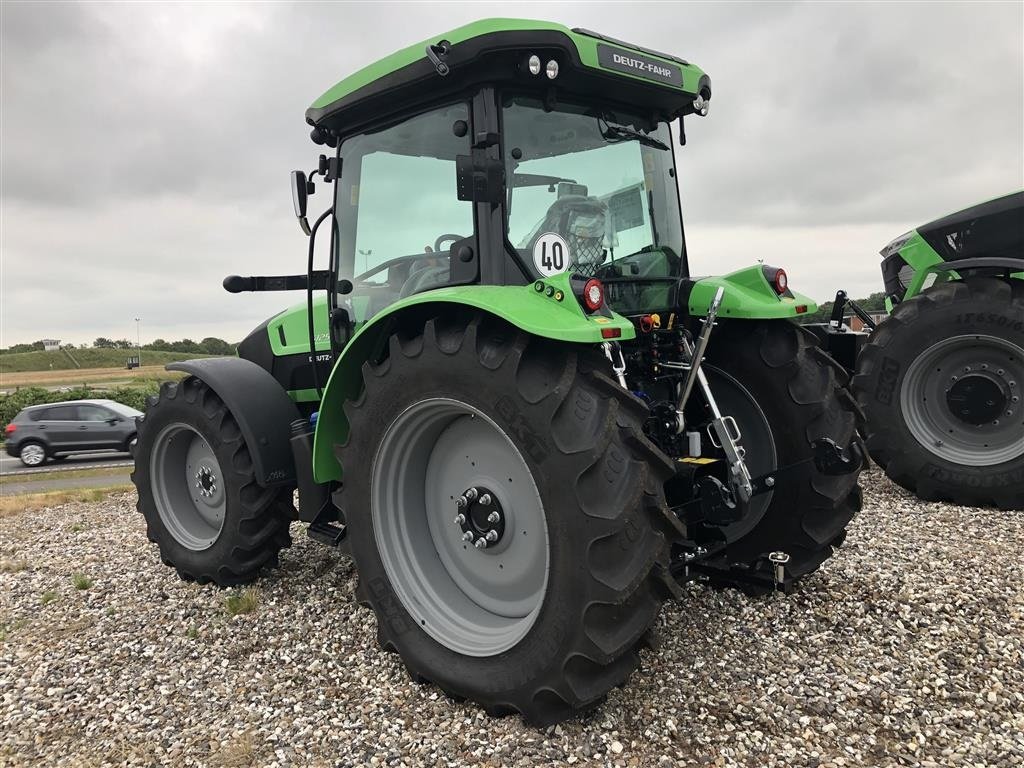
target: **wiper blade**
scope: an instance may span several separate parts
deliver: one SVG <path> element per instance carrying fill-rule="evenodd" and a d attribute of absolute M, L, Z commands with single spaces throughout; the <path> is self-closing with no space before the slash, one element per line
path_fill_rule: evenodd
<path fill-rule="evenodd" d="M 602 137 L 607 141 L 612 142 L 617 142 L 635 140 L 643 145 L 663 150 L 668 150 L 669 146 L 660 140 L 640 132 L 620 126 L 611 125 L 606 123 L 601 132 Z"/>

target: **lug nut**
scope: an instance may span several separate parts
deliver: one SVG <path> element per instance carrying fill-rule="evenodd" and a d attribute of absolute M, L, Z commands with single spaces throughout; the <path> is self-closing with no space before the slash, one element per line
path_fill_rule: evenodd
<path fill-rule="evenodd" d="M 474 537 L 472 532 L 468 531 L 467 531 L 463 533 L 462 540 L 467 542 L 472 541 Z"/>
<path fill-rule="evenodd" d="M 465 496 L 460 496 L 456 501 L 456 506 L 460 510 L 465 508 L 468 502 Z"/>
<path fill-rule="evenodd" d="M 487 541 L 483 538 L 479 538 L 474 542 L 474 546 L 478 549 L 485 549 L 488 545 Z"/>
<path fill-rule="evenodd" d="M 766 478 L 765 479 L 765 485 L 770 488 L 775 486 L 775 481 L 774 477 L 770 476 Z"/>
<path fill-rule="evenodd" d="M 492 496 L 488 493 L 484 493 L 481 497 L 480 495 L 479 503 L 485 506 L 490 505 L 492 501 Z"/>
<path fill-rule="evenodd" d="M 454 524 L 461 526 L 465 523 L 466 519 L 464 515 L 460 513 L 454 519 Z"/>
<path fill-rule="evenodd" d="M 486 535 L 486 540 L 491 543 L 497 542 L 498 537 L 498 533 L 494 530 L 489 530 Z"/>
<path fill-rule="evenodd" d="M 474 487 L 469 489 L 464 493 L 465 497 L 468 501 L 472 501 L 476 500 L 479 494 L 477 489 Z"/>
<path fill-rule="evenodd" d="M 487 521 L 492 524 L 497 524 L 500 520 L 500 514 L 496 511 L 492 511 L 488 516 Z"/>

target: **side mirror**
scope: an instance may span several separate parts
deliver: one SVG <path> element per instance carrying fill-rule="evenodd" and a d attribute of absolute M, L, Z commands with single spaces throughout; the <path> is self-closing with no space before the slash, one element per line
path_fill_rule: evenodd
<path fill-rule="evenodd" d="M 291 189 L 295 214 L 304 233 L 309 236 L 311 232 L 308 221 L 306 217 L 308 189 L 306 176 L 304 172 L 299 170 L 291 171 Z"/>

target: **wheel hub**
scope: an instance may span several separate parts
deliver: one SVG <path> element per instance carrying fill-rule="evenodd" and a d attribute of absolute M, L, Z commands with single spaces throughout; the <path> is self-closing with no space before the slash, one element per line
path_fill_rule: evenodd
<path fill-rule="evenodd" d="M 946 402 L 952 414 L 961 421 L 969 425 L 977 426 L 997 420 L 1003 413 L 1009 401 L 1009 397 L 1001 383 L 988 375 L 979 373 L 967 375 L 955 381 L 946 391 Z"/>
<path fill-rule="evenodd" d="M 206 498 L 213 497 L 217 489 L 217 478 L 213 471 L 209 466 L 203 465 L 195 474 L 195 486 L 199 491 L 200 495 Z"/>
<path fill-rule="evenodd" d="M 505 531 L 505 513 L 495 494 L 484 486 L 474 486 L 465 490 L 456 499 L 457 513 L 453 522 L 461 528 L 463 541 L 472 542 L 477 549 L 486 549 L 497 544 L 501 541 Z"/>

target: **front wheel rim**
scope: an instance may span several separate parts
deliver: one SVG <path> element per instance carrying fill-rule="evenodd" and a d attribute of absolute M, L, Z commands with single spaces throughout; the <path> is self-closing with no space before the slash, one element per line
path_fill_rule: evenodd
<path fill-rule="evenodd" d="M 986 335 L 962 335 L 944 339 L 932 345 L 915 358 L 908 368 L 900 390 L 900 405 L 907 428 L 918 442 L 931 453 L 955 464 L 977 467 L 998 465 L 1024 455 L 1024 409 L 1021 402 L 1021 390 L 1024 385 L 1024 349 L 1007 339 Z M 981 399 L 978 403 L 964 403 L 972 391 Z"/>
<path fill-rule="evenodd" d="M 547 587 L 550 554 L 544 508 L 530 469 L 508 435 L 478 408 L 454 399 L 434 398 L 411 404 L 389 425 L 374 460 L 371 483 L 371 515 L 378 552 L 392 587 L 408 613 L 425 632 L 448 649 L 468 656 L 489 657 L 513 647 L 529 632 L 541 610 Z M 492 542 L 480 533 L 493 529 Z M 481 499 L 491 497 L 486 507 Z"/>
<path fill-rule="evenodd" d="M 223 527 L 226 508 L 226 498 L 224 477 L 215 454 L 207 441 L 194 427 L 181 423 L 173 423 L 164 428 L 155 439 L 150 460 L 150 469 L 154 502 L 163 525 L 175 540 L 188 549 L 198 551 L 209 548 L 218 538 Z"/>

